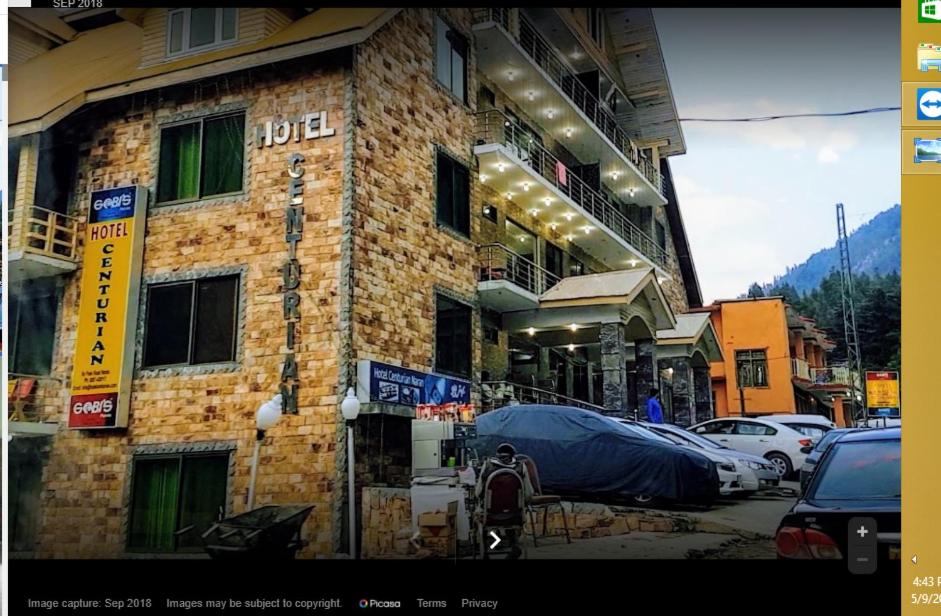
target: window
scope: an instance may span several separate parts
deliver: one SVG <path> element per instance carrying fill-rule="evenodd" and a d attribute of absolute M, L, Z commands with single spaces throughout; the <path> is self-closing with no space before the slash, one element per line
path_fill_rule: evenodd
<path fill-rule="evenodd" d="M 467 51 L 468 47 L 466 38 L 461 34 L 448 26 L 440 17 L 436 17 L 436 76 L 439 82 L 447 88 L 456 97 L 463 102 L 467 103 L 466 94 Z"/>
<path fill-rule="evenodd" d="M 506 246 L 511 250 L 532 263 L 538 263 L 538 241 L 536 235 L 507 217 L 505 220 L 505 230 Z M 525 263 L 520 265 L 525 267 Z"/>
<path fill-rule="evenodd" d="M 144 367 L 199 364 L 234 361 L 235 353 L 239 276 L 227 276 L 193 281 L 149 285 L 148 289 L 143 362 Z"/>
<path fill-rule="evenodd" d="M 483 217 L 491 222 L 496 223 L 498 219 L 498 215 L 497 208 L 493 205 L 489 203 L 485 203 L 482 209 Z"/>
<path fill-rule="evenodd" d="M 658 221 L 655 224 L 656 240 L 658 245 L 661 249 L 666 250 L 666 234 L 664 225 Z"/>
<path fill-rule="evenodd" d="M 741 421 L 736 423 L 734 433 L 738 435 L 759 436 L 772 436 L 776 434 L 777 430 L 766 425 L 749 422 Z"/>
<path fill-rule="evenodd" d="M 10 371 L 15 374 L 32 375 L 46 375 L 50 373 L 54 348 L 58 301 L 54 282 L 50 279 L 41 279 L 30 289 L 22 293 L 11 293 L 9 314 L 10 344 L 12 351 L 10 362 Z"/>
<path fill-rule="evenodd" d="M 470 225 L 469 183 L 469 173 L 467 168 L 440 150 L 436 154 L 437 168 L 436 179 L 437 185 L 436 198 L 437 219 L 438 223 L 447 226 L 464 235 L 469 237 Z"/>
<path fill-rule="evenodd" d="M 587 8 L 588 16 L 588 27 L 589 33 L 592 39 L 598 46 L 598 47 L 603 49 L 603 16 L 602 9 L 598 8 Z"/>
<path fill-rule="evenodd" d="M 8 210 L 13 208 L 16 195 L 16 186 L 17 188 L 21 146 L 18 138 L 8 139 Z"/>
<path fill-rule="evenodd" d="M 167 53 L 171 56 L 219 46 L 236 40 L 237 34 L 237 8 L 185 8 L 168 11 L 167 42 Z"/>
<path fill-rule="evenodd" d="M 818 469 L 814 476 L 816 484 L 807 489 L 811 498 L 821 500 L 838 500 L 897 499 L 901 497 L 901 470 L 900 465 L 901 451 L 899 439 L 864 442 L 836 442 L 831 452 L 824 460 L 822 468 Z"/>
<path fill-rule="evenodd" d="M 578 259 L 574 257 L 570 256 L 569 259 L 569 276 L 579 276 L 585 274 L 585 267 L 583 263 Z"/>
<path fill-rule="evenodd" d="M 547 241 L 545 244 L 545 269 L 561 279 L 564 271 L 563 260 L 563 250 Z"/>
<path fill-rule="evenodd" d="M 768 387 L 766 351 L 762 350 L 746 350 L 744 351 L 736 351 L 736 362 L 739 387 Z"/>
<path fill-rule="evenodd" d="M 695 429 L 695 432 L 701 434 L 731 434 L 735 426 L 735 422 L 729 421 L 713 421 L 700 426 Z"/>
<path fill-rule="evenodd" d="M 245 127 L 245 113 L 204 118 L 196 121 L 172 125 L 161 129 L 157 197 L 157 204 L 166 204 L 240 192 L 243 186 L 243 170 Z"/>
<path fill-rule="evenodd" d="M 229 455 L 184 455 L 139 457 L 134 460 L 130 524 L 127 544 L 129 549 L 156 552 L 201 550 L 200 536 L 216 521 L 224 516 L 229 462 Z M 190 526 L 194 527 L 188 533 L 174 534 Z"/>
<path fill-rule="evenodd" d="M 480 86 L 478 94 L 478 106 L 482 108 L 488 107 L 491 108 L 495 108 L 496 102 L 495 94 L 492 90 L 485 86 Z"/>
<path fill-rule="evenodd" d="M 435 367 L 438 372 L 464 377 L 469 377 L 471 372 L 471 307 L 439 294 L 436 298 L 436 336 Z"/>
<path fill-rule="evenodd" d="M 76 144 L 69 142 L 52 128 L 41 133 L 37 165 L 35 192 L 33 198 L 34 205 L 59 213 L 68 213 L 69 198 L 76 171 Z"/>

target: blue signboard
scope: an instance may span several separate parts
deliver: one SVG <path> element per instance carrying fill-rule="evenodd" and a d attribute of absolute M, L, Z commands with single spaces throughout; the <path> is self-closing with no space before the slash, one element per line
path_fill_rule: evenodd
<path fill-rule="evenodd" d="M 432 404 L 436 405 L 452 403 L 470 404 L 470 384 L 467 380 L 420 372 L 378 362 L 368 361 L 360 363 L 361 384 L 365 386 L 368 378 L 369 401 L 412 406 L 423 404 Z M 368 370 L 368 374 L 364 374 L 363 370 Z"/>
<path fill-rule="evenodd" d="M 136 204 L 137 186 L 132 186 L 92 191 L 89 213 L 89 223 L 94 223 L 133 218 Z"/>

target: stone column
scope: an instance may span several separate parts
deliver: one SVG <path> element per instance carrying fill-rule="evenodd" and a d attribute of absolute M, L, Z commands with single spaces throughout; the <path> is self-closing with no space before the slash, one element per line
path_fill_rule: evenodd
<path fill-rule="evenodd" d="M 638 420 L 648 420 L 646 412 L 646 403 L 651 389 L 658 387 L 658 376 L 656 354 L 656 345 L 654 339 L 639 339 L 634 341 L 635 347 L 636 373 L 636 379 L 638 410 Z"/>
<path fill-rule="evenodd" d="M 613 414 L 623 414 L 626 401 L 626 356 L 624 344 L 624 329 L 622 323 L 606 323 L 601 325 L 599 334 L 600 340 L 601 366 L 603 381 L 603 395 L 602 406 Z"/>
<path fill-rule="evenodd" d="M 672 373 L 673 389 L 672 404 L 675 424 L 686 427 L 692 424 L 694 415 L 693 402 L 694 387 L 693 382 L 693 373 L 689 357 L 677 357 L 672 360 L 673 375 Z"/>
<path fill-rule="evenodd" d="M 712 399 L 711 376 L 710 367 L 693 367 L 694 387 L 694 415 L 691 419 L 692 423 L 697 423 L 714 418 L 714 411 L 712 403 Z"/>

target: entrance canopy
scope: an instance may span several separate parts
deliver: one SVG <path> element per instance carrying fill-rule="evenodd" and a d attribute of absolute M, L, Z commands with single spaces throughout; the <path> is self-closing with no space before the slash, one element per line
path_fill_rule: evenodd
<path fill-rule="evenodd" d="M 692 357 L 703 365 L 713 362 L 719 362 L 723 360 L 722 349 L 708 313 L 704 312 L 697 312 L 677 315 L 675 328 L 657 331 L 657 339 L 658 357 L 672 357 L 681 356 Z"/>

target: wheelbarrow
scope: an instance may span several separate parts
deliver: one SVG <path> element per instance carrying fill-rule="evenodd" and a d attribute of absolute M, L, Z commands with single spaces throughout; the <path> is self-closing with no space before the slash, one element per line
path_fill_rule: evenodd
<path fill-rule="evenodd" d="M 215 559 L 293 559 L 297 551 L 306 544 L 300 537 L 300 529 L 314 507 L 313 505 L 268 505 L 216 522 L 200 536 L 206 552 Z"/>

